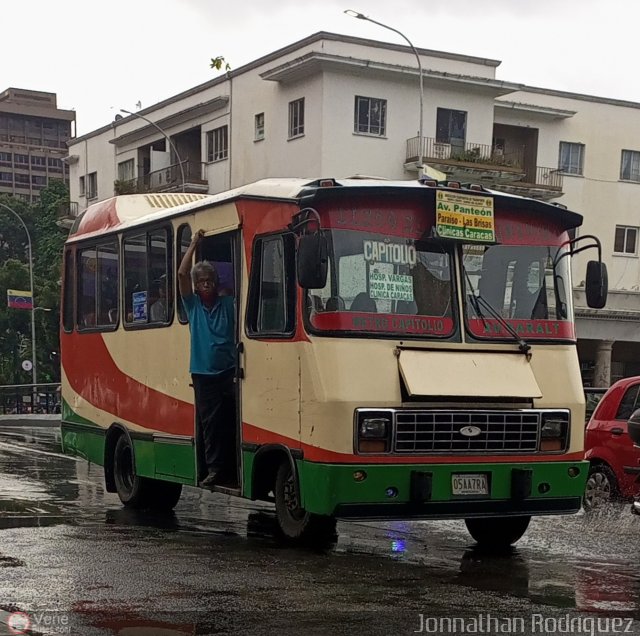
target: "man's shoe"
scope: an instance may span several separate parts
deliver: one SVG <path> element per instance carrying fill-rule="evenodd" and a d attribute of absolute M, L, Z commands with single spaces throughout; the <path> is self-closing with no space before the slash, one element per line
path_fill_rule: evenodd
<path fill-rule="evenodd" d="M 219 478 L 219 473 L 211 472 L 205 479 L 200 482 L 200 487 L 205 488 L 211 489 L 213 487 L 218 484 Z"/>

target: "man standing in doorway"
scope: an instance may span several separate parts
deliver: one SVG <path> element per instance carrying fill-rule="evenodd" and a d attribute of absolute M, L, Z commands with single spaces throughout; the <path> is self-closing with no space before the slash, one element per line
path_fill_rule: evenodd
<path fill-rule="evenodd" d="M 234 485 L 236 480 L 235 417 L 235 316 L 234 301 L 232 297 L 219 295 L 219 278 L 215 267 L 208 261 L 197 262 L 191 269 L 193 255 L 204 234 L 200 229 L 193 237 L 178 269 L 179 289 L 188 318 L 191 337 L 190 354 L 190 371 L 195 394 L 196 428 L 199 456 L 205 463 L 208 475 L 199 483 L 203 487 L 210 488 L 216 485 Z"/>

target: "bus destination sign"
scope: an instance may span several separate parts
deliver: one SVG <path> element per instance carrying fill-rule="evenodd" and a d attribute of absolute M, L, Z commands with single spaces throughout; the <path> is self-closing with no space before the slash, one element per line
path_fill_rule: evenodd
<path fill-rule="evenodd" d="M 442 238 L 460 239 L 473 242 L 495 243 L 495 230 L 493 198 L 446 191 L 436 191 L 436 231 L 438 236 Z"/>

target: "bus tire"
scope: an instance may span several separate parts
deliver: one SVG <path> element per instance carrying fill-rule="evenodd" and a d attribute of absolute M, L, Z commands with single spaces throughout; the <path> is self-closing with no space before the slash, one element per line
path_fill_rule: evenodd
<path fill-rule="evenodd" d="M 178 502 L 183 487 L 180 483 L 167 482 L 138 476 L 135 471 L 133 448 L 128 435 L 122 434 L 118 439 L 114 448 L 113 465 L 114 479 L 117 493 L 124 506 L 136 509 L 147 509 L 159 511 L 171 511 Z"/>
<path fill-rule="evenodd" d="M 517 542 L 523 536 L 527 529 L 531 520 L 531 516 L 514 516 L 510 517 L 470 518 L 465 520 L 466 527 L 472 537 L 477 543 L 479 547 L 491 549 L 505 549 Z"/>
<path fill-rule="evenodd" d="M 296 543 L 312 543 L 316 545 L 331 543 L 336 540 L 336 521 L 334 517 L 318 515 L 310 513 L 300 506 L 293 469 L 290 461 L 286 459 L 280 465 L 276 474 L 275 487 L 275 502 L 277 522 L 282 538 L 286 541 Z"/>

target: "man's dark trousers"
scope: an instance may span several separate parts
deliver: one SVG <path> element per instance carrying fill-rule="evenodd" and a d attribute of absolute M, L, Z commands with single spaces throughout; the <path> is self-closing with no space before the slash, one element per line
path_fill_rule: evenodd
<path fill-rule="evenodd" d="M 200 472 L 204 474 L 203 465 L 208 473 L 221 473 L 227 477 L 235 477 L 236 457 L 236 435 L 235 392 L 235 370 L 232 369 L 218 376 L 191 374 L 195 396 L 197 444 Z"/>

